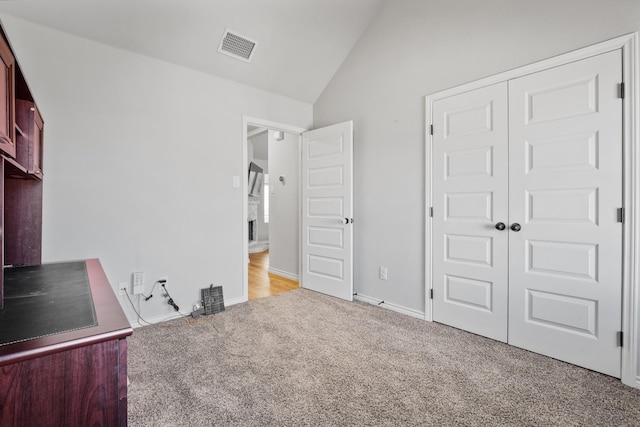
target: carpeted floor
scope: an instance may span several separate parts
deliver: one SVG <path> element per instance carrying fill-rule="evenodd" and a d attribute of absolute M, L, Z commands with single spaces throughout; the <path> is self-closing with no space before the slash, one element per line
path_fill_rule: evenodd
<path fill-rule="evenodd" d="M 183 320 L 137 329 L 129 340 L 129 422 L 131 426 L 302 426 L 415 426 L 640 426 L 640 391 L 623 385 L 619 380 L 452 328 L 416 319 L 363 303 L 350 303 L 302 289 L 277 296 L 255 300 L 227 308 L 225 312 L 207 317 L 201 324 L 189 325 Z"/>

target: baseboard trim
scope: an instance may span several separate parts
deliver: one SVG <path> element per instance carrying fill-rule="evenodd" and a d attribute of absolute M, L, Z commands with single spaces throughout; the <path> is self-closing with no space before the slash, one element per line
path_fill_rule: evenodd
<path fill-rule="evenodd" d="M 423 320 L 425 319 L 425 313 L 421 311 L 412 309 L 406 307 L 391 303 L 383 301 L 379 299 L 373 298 L 369 296 L 361 294 L 355 294 L 353 299 L 363 302 L 378 306 L 406 315 Z"/>
<path fill-rule="evenodd" d="M 145 320 L 152 324 L 156 324 L 161 323 L 172 320 L 178 319 L 185 316 L 181 313 L 172 312 L 163 314 L 157 316 L 149 317 L 144 316 Z M 248 301 L 243 297 L 237 297 L 239 298 L 225 299 L 225 308 L 241 303 Z M 135 329 L 145 326 L 149 326 L 149 324 L 144 321 L 139 321 L 135 320 L 137 321 L 131 322 L 131 326 Z M 191 312 L 188 313 L 187 316 L 190 316 Z"/>
<path fill-rule="evenodd" d="M 270 274 L 274 274 L 280 276 L 296 281 L 299 281 L 299 276 L 285 271 L 273 268 L 269 268 L 268 271 Z"/>

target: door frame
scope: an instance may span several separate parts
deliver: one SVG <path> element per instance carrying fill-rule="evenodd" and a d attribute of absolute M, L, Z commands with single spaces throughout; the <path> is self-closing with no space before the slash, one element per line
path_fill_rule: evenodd
<path fill-rule="evenodd" d="M 623 181 L 624 219 L 623 230 L 622 329 L 625 343 L 622 348 L 621 379 L 623 383 L 640 389 L 640 265 L 637 261 L 640 257 L 640 51 L 640 37 L 638 32 L 615 38 L 590 46 L 468 83 L 425 96 L 425 139 L 427 146 L 425 150 L 425 193 L 425 320 L 433 322 L 431 293 L 432 287 L 432 219 L 430 215 L 432 205 L 432 181 L 433 143 L 430 129 L 433 124 L 433 103 L 438 100 L 486 86 L 513 79 L 611 51 L 621 49 L 623 58 L 623 80 L 625 84 L 625 95 L 623 101 Z"/>
<path fill-rule="evenodd" d="M 243 260 L 242 278 L 243 276 L 243 292 L 242 301 L 248 301 L 248 262 L 249 258 L 248 245 L 248 229 L 246 225 L 248 216 L 248 177 L 245 171 L 248 163 L 248 138 L 247 127 L 250 125 L 266 128 L 270 130 L 281 131 L 298 135 L 298 157 L 301 158 L 301 147 L 302 133 L 307 131 L 308 129 L 296 126 L 289 125 L 258 118 L 242 115 L 242 139 L 243 143 L 242 168 L 243 173 L 240 180 L 242 192 L 242 224 Z M 299 247 L 298 256 L 299 272 L 301 272 L 301 252 Z M 301 212 L 299 208 L 298 216 L 300 221 Z M 298 173 L 300 176 L 300 167 Z"/>

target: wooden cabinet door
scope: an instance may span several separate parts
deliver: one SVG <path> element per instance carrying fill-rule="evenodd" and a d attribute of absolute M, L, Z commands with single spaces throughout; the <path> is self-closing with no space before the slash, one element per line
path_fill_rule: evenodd
<path fill-rule="evenodd" d="M 43 161 L 42 152 L 43 154 L 43 133 L 44 123 L 40 114 L 35 104 L 31 108 L 33 115 L 33 130 L 29 138 L 29 164 L 27 172 L 42 179 L 43 173 L 42 169 Z"/>
<path fill-rule="evenodd" d="M 0 149 L 11 157 L 15 157 L 16 150 L 15 146 L 14 101 L 14 89 L 15 61 L 14 57 L 7 43 L 4 39 L 0 38 L 0 135 Z"/>
<path fill-rule="evenodd" d="M 30 176 L 42 179 L 43 174 L 42 169 L 43 133 L 43 128 L 44 124 L 36 105 L 30 101 L 15 99 L 15 113 L 17 129 L 16 136 L 16 151 L 15 160 Z"/>

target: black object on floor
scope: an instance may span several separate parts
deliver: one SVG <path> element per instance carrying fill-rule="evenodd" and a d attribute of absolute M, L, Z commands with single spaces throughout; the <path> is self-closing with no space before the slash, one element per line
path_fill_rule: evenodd
<path fill-rule="evenodd" d="M 222 286 L 218 286 L 214 287 L 213 284 L 208 288 L 201 289 L 201 297 L 205 315 L 215 314 L 225 310 Z"/>
<path fill-rule="evenodd" d="M 79 329 L 96 326 L 96 317 L 85 262 L 81 261 L 68 262 L 17 267 L 8 267 L 4 269 L 4 280 L 5 306 L 0 312 L 0 346 Z"/>

